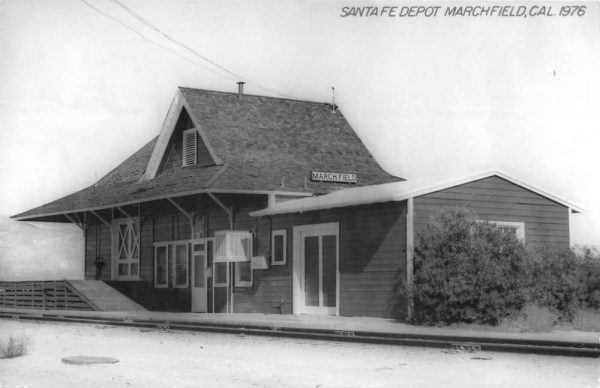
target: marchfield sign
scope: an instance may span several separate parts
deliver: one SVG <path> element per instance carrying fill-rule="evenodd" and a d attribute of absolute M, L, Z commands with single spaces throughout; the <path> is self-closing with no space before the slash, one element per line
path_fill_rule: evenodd
<path fill-rule="evenodd" d="M 314 181 L 328 182 L 351 183 L 357 183 L 357 174 L 347 173 L 327 172 L 311 171 L 311 180 Z"/>

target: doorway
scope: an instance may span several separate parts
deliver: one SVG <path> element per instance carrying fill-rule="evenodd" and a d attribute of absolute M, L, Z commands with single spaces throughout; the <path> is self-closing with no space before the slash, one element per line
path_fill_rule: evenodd
<path fill-rule="evenodd" d="M 212 238 L 205 238 L 203 239 L 196 239 L 191 241 L 191 274 L 191 312 L 208 312 L 208 276 L 207 271 L 212 261 Z"/>
<path fill-rule="evenodd" d="M 293 308 L 294 314 L 333 315 L 339 315 L 339 222 L 298 226 L 293 228 L 294 247 Z"/>

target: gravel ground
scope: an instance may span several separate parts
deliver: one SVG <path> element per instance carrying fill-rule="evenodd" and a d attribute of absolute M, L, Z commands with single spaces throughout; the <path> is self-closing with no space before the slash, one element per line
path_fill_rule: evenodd
<path fill-rule="evenodd" d="M 28 322 L 0 319 L 0 342 L 4 342 L 10 335 L 25 338 L 28 344 L 28 353 L 22 357 L 11 359 L 0 359 L 0 387 L 224 387 L 441 387 L 600 387 L 600 360 L 595 359 L 485 352 L 469 353 L 438 349 L 349 343 L 190 332 L 177 332 L 77 324 Z M 117 357 L 120 361 L 116 364 L 81 366 L 62 364 L 61 358 L 80 355 Z"/>

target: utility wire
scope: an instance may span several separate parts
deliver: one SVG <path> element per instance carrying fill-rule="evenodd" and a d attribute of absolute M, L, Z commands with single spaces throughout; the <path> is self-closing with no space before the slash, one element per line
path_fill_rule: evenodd
<path fill-rule="evenodd" d="M 199 53 L 185 44 L 173 38 L 155 26 L 139 14 L 118 0 L 110 0 L 121 7 L 140 22 L 149 28 L 157 32 L 173 43 L 181 47 L 205 61 L 232 76 L 237 80 L 243 80 L 250 84 L 252 84 L 261 89 L 269 93 L 275 94 L 284 97 L 295 98 L 265 87 L 260 84 L 249 79 L 241 75 L 231 71 L 218 63 Z"/>
<path fill-rule="evenodd" d="M 102 11 L 86 1 L 87 0 L 79 0 L 83 3 L 100 14 L 110 19 L 124 27 L 139 36 L 146 41 L 158 47 L 168 51 L 182 59 L 188 62 L 201 67 L 213 73 L 231 80 L 236 80 L 238 79 L 221 73 L 201 63 L 192 60 L 182 55 L 176 51 L 171 49 L 156 42 L 150 39 L 140 32 L 135 29 L 112 16 Z"/>

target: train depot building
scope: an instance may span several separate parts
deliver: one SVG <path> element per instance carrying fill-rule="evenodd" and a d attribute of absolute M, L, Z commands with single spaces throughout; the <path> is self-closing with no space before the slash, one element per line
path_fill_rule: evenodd
<path fill-rule="evenodd" d="M 498 171 L 483 171 L 452 176 L 407 180 L 388 174 L 377 163 L 336 106 L 328 104 L 179 87 L 158 136 L 93 185 L 61 199 L 12 217 L 24 221 L 72 222 L 81 227 L 85 236 L 85 279 L 103 281 L 147 309 L 157 311 L 262 313 L 389 317 L 402 317 L 407 311 L 407 300 L 399 300 L 398 289 L 411 282 L 414 239 L 437 211 L 448 206 L 470 206 L 482 218 L 515 233 L 527 243 L 569 245 L 569 218 L 581 209 L 563 199 Z"/>

